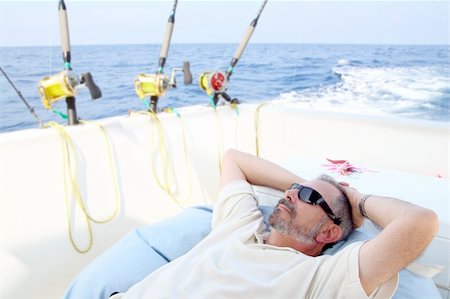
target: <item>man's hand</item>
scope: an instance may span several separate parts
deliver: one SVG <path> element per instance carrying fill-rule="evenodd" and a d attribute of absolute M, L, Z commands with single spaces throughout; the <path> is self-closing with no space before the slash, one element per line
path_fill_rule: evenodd
<path fill-rule="evenodd" d="M 364 195 L 359 192 L 354 188 L 350 187 L 348 183 L 342 182 L 340 182 L 340 184 L 343 188 L 345 194 L 349 200 L 350 204 L 352 208 L 352 217 L 354 229 L 362 226 L 364 222 L 364 217 L 360 212 L 359 207 L 359 203 L 361 199 Z"/>
<path fill-rule="evenodd" d="M 377 236 L 363 244 L 359 253 L 359 273 L 361 284 L 368 295 L 372 293 L 375 289 L 384 283 L 397 273 L 421 254 L 431 241 L 438 230 L 438 219 L 435 213 L 431 211 L 397 199 L 374 195 L 367 198 L 365 205 L 365 211 L 369 219 L 384 228 Z M 340 183 L 351 204 L 352 210 L 353 223 L 356 228 L 360 226 L 364 223 L 364 218 L 361 214 L 359 208 L 359 204 L 364 195 L 353 188 L 347 183 Z"/>

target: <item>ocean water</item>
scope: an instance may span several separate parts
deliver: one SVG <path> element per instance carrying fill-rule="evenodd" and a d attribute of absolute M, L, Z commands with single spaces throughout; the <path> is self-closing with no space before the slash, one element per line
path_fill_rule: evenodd
<path fill-rule="evenodd" d="M 333 111 L 342 111 L 365 115 L 377 115 L 393 117 L 449 122 L 450 82 L 450 46 L 351 45 L 275 44 L 249 44 L 237 65 L 228 86 L 228 93 L 243 102 L 286 101 L 293 102 L 302 107 Z M 82 89 L 76 98 L 78 116 L 83 119 L 95 119 L 126 114 L 129 109 L 144 110 L 144 103 L 135 95 L 133 81 L 138 73 L 154 73 L 157 68 L 160 45 L 118 45 L 72 46 L 72 66 L 75 73 L 91 72 L 97 85 L 102 89 L 103 98 L 92 101 L 87 89 Z M 171 90 L 159 100 L 159 107 L 180 107 L 192 105 L 209 105 L 208 97 L 198 86 L 198 77 L 201 72 L 215 70 L 226 71 L 238 44 L 172 44 L 164 71 L 169 77 L 173 67 L 182 67 L 183 61 L 189 60 L 194 80 L 192 85 L 184 86 L 181 73 L 177 77 L 178 87 Z M 36 87 L 40 78 L 60 72 L 63 68 L 60 47 L 0 47 L 0 64 L 43 121 L 55 120 L 61 123 L 66 123 L 52 112 L 43 108 Z M 5 78 L 0 73 L 0 132 L 5 132 L 37 127 L 37 123 Z M 60 101 L 54 105 L 55 109 L 65 112 L 65 101 Z"/>

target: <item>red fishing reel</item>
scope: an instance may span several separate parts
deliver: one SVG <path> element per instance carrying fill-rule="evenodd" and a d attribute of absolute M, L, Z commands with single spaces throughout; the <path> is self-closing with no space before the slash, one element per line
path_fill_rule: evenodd
<path fill-rule="evenodd" d="M 228 82 L 226 74 L 219 71 L 212 72 L 208 71 L 201 74 L 199 80 L 199 87 L 207 93 L 211 100 L 214 107 L 216 106 L 219 100 L 219 96 L 223 97 L 226 101 L 232 104 L 240 104 L 237 98 L 232 99 L 226 92 Z"/>
<path fill-rule="evenodd" d="M 208 71 L 201 74 L 199 80 L 199 85 L 202 90 L 203 90 L 210 96 L 213 94 L 221 93 L 225 91 L 227 86 L 228 80 L 227 82 L 226 75 L 219 71 L 212 72 Z"/>

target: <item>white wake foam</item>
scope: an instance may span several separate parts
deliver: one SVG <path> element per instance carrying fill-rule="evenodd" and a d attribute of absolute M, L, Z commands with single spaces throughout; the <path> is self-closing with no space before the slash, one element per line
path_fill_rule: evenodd
<path fill-rule="evenodd" d="M 443 114 L 442 109 L 448 108 L 448 101 L 450 101 L 450 78 L 447 70 L 443 67 L 430 66 L 424 67 L 358 67 L 349 65 L 346 61 L 340 61 L 339 65 L 333 68 L 333 72 L 341 77 L 340 82 L 334 85 L 307 89 L 300 92 L 293 92 L 281 94 L 278 100 L 292 101 L 307 108 L 376 115 L 392 115 L 414 117 L 429 113 Z"/>

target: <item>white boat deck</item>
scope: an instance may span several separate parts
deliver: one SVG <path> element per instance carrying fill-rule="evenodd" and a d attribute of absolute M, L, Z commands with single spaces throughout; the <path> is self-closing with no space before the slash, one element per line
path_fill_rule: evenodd
<path fill-rule="evenodd" d="M 0 284 L 0 298 L 29 298 L 37 296 L 55 298 L 60 297 L 69 283 L 83 267 L 134 227 L 151 223 L 179 212 L 182 206 L 214 202 L 219 186 L 219 156 L 229 147 L 235 148 L 252 153 L 256 153 L 255 117 L 256 105 L 239 105 L 239 115 L 229 107 L 220 107 L 216 114 L 211 107 L 192 107 L 180 109 L 182 123 L 172 112 L 159 114 L 165 135 L 173 179 L 170 186 L 176 186 L 176 197 L 184 202 L 174 202 L 156 183 L 152 168 L 156 168 L 158 177 L 162 180 L 161 153 L 157 146 L 159 138 L 154 120 L 144 114 L 100 120 L 110 138 L 120 194 L 120 209 L 116 218 L 105 224 L 92 223 L 93 245 L 89 253 L 79 254 L 74 250 L 68 237 L 60 138 L 55 129 L 38 129 L 0 134 L 1 256 L 2 273 Z M 450 276 L 448 271 L 450 263 L 449 194 L 449 127 L 443 123 L 375 118 L 298 109 L 292 104 L 271 104 L 261 107 L 259 114 L 259 153 L 261 157 L 280 163 L 306 177 L 322 172 L 325 159 L 348 159 L 355 165 L 376 171 L 348 177 L 350 183 L 364 192 L 394 196 L 433 209 L 440 217 L 440 227 L 438 235 L 419 261 L 427 265 L 443 265 L 446 269 L 434 278 L 444 299 L 449 299 Z M 106 218 L 114 209 L 114 191 L 104 138 L 99 128 L 91 124 L 67 128 L 76 150 L 79 187 L 88 212 L 96 218 Z M 82 247 L 88 245 L 88 233 L 83 215 L 75 202 L 71 200 L 69 206 L 75 242 Z M 187 139 L 187 152 L 183 147 L 183 129 Z M 191 198 L 186 199 L 190 186 L 192 190 Z"/>

